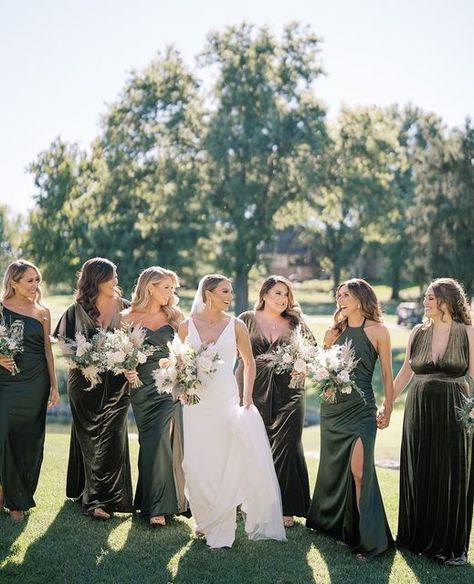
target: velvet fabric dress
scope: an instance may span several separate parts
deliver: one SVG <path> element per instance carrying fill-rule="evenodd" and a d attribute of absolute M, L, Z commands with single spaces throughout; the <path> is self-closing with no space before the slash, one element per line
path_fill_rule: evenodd
<path fill-rule="evenodd" d="M 294 326 L 272 343 L 265 337 L 256 320 L 254 311 L 248 311 L 238 317 L 246 324 L 249 331 L 253 353 L 256 363 L 256 376 L 253 393 L 253 401 L 263 419 L 271 447 L 275 470 L 281 490 L 283 512 L 285 516 L 306 516 L 310 501 L 309 480 L 302 441 L 305 411 L 305 390 L 289 388 L 290 378 L 289 373 L 277 374 L 268 366 L 268 362 L 258 358 L 274 350 L 280 345 L 287 342 L 294 331 Z M 240 361 L 236 372 L 241 396 L 243 385 L 243 365 Z M 305 329 L 305 333 L 312 338 L 310 331 Z"/>
<path fill-rule="evenodd" d="M 97 508 L 101 508 L 108 512 L 131 512 L 133 508 L 127 425 L 127 416 L 130 400 L 128 383 L 123 375 L 115 375 L 110 372 L 101 374 L 101 382 L 92 389 L 87 391 L 89 383 L 78 369 L 70 369 L 68 377 L 68 392 L 72 417 L 71 435 L 66 490 L 67 497 L 81 501 L 83 513 L 90 513 Z M 77 332 L 83 332 L 89 339 L 99 330 L 79 304 L 74 302 L 61 317 L 54 335 L 73 341 Z M 127 307 L 127 302 L 122 300 L 110 325 L 110 329 L 118 327 L 120 322 L 120 311 Z"/>
<path fill-rule="evenodd" d="M 169 356 L 167 343 L 172 341 L 175 333 L 171 325 L 166 325 L 154 331 L 145 327 L 146 335 L 145 343 L 156 346 L 156 350 L 145 363 L 138 366 L 137 372 L 143 385 L 138 388 L 131 388 L 131 402 L 139 434 L 139 442 L 140 446 L 138 463 L 139 473 L 135 499 L 135 507 L 147 519 L 154 516 L 178 514 L 187 510 L 187 503 L 184 493 L 184 476 L 182 468 L 183 450 L 182 439 L 182 411 L 181 404 L 175 401 L 169 393 L 158 393 L 152 374 L 153 370 L 158 368 L 159 359 Z"/>
<path fill-rule="evenodd" d="M 353 552 L 370 556 L 379 555 L 394 544 L 386 517 L 376 474 L 374 460 L 374 448 L 377 429 L 376 424 L 376 406 L 371 382 L 378 354 L 364 331 L 365 320 L 361 327 L 347 327 L 337 339 L 336 344 L 343 344 L 347 340 L 351 341 L 358 362 L 354 371 L 354 379 L 357 386 L 363 393 L 364 398 L 354 388 L 350 394 L 338 395 L 336 403 L 322 402 L 321 407 L 321 432 L 320 461 L 314 493 L 307 517 L 307 526 L 344 542 L 350 546 Z M 360 437 L 364 453 L 362 484 L 358 511 L 354 482 L 351 471 L 351 462 L 354 445 Z"/>
<path fill-rule="evenodd" d="M 446 350 L 443 356 L 434 364 L 432 357 L 432 326 L 421 327 L 414 336 L 411 349 L 410 362 L 414 375 L 408 387 L 403 428 L 400 465 L 400 494 L 397 544 L 413 551 L 441 561 L 461 559 L 467 557 L 473 512 L 474 482 L 473 435 L 468 433 L 457 412 L 469 390 L 467 375 L 469 364 L 469 342 L 465 325 L 453 321 Z"/>
<path fill-rule="evenodd" d="M 38 319 L 20 314 L 0 305 L 6 325 L 13 325 L 19 332 L 23 331 L 23 351 L 14 357 L 19 372 L 13 376 L 4 368 L 0 366 L 0 484 L 4 489 L 5 507 L 12 511 L 25 511 L 35 506 L 34 495 L 37 486 L 43 458 L 46 413 L 50 387 L 50 381 L 45 352 L 43 325 Z"/>

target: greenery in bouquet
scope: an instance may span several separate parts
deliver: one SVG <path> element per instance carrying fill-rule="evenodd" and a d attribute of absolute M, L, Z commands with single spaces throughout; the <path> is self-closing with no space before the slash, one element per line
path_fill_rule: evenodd
<path fill-rule="evenodd" d="M 328 348 L 317 348 L 313 362 L 311 366 L 311 377 L 314 381 L 317 392 L 322 400 L 332 404 L 338 402 L 338 397 L 347 394 L 351 394 L 353 390 L 358 391 L 361 396 L 364 397 L 362 392 L 356 385 L 353 379 L 353 371 L 358 363 L 351 341 L 347 341 L 342 345 L 335 344 Z"/>
<path fill-rule="evenodd" d="M 202 386 L 202 376 L 212 376 L 217 369 L 217 365 L 222 362 L 219 354 L 211 349 L 212 345 L 203 345 L 197 350 L 182 341 L 176 336 L 172 343 L 168 343 L 169 357 L 160 360 L 160 368 L 153 373 L 157 389 L 160 393 L 171 393 L 175 399 L 179 399 L 184 405 L 195 405 L 201 400 L 197 392 Z"/>
<path fill-rule="evenodd" d="M 9 326 L 6 323 L 2 313 L 0 319 L 0 355 L 13 358 L 18 354 L 23 352 L 23 333 L 24 323 L 20 320 L 15 320 Z M 11 375 L 17 375 L 20 370 L 15 363 L 11 371 Z"/>

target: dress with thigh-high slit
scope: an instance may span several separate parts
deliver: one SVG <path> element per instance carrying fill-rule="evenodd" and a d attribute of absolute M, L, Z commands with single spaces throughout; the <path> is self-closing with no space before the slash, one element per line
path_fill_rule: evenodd
<path fill-rule="evenodd" d="M 312 501 L 308 512 L 306 526 L 329 535 L 348 544 L 354 552 L 361 553 L 369 556 L 382 553 L 394 543 L 387 521 L 375 470 L 374 459 L 374 450 L 376 434 L 376 405 L 371 382 L 378 354 L 364 331 L 365 320 L 361 327 L 347 327 L 337 339 L 337 344 L 343 344 L 347 340 L 351 341 L 358 361 L 353 375 L 358 388 L 364 393 L 364 399 L 355 389 L 350 393 L 338 397 L 335 404 L 323 402 L 321 406 L 321 437 L 319 469 Z M 354 446 L 360 437 L 363 448 L 363 473 L 360 500 L 358 510 L 354 482 L 351 471 L 351 461 Z"/>
<path fill-rule="evenodd" d="M 213 347 L 221 359 L 212 375 L 202 374 L 201 385 L 197 391 L 200 401 L 194 405 L 186 405 L 183 410 L 185 491 L 196 525 L 196 531 L 204 534 L 207 543 L 211 548 L 230 547 L 234 542 L 236 526 L 236 511 L 239 504 L 245 520 L 245 529 L 249 538 L 254 540 L 265 539 L 286 540 L 283 524 L 280 490 L 275 472 L 269 443 L 262 419 L 254 405 L 249 408 L 240 407 L 237 382 L 233 372 L 233 367 L 236 355 L 235 319 L 231 318 Z M 202 343 L 192 317 L 189 321 L 188 343 L 197 349 Z"/>

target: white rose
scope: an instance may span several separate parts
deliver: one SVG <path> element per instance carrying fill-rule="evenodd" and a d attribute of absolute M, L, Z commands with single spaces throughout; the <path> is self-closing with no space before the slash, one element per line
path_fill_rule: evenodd
<path fill-rule="evenodd" d="M 80 343 L 78 344 L 76 353 L 77 357 L 80 357 L 84 355 L 91 347 L 91 343 L 89 342 L 83 342 L 85 343 Z"/>
<path fill-rule="evenodd" d="M 314 377 L 317 381 L 321 381 L 326 379 L 329 378 L 329 373 L 326 368 L 322 367 L 314 371 Z"/>
<path fill-rule="evenodd" d="M 292 358 L 291 354 L 287 353 L 285 353 L 282 355 L 282 359 L 283 363 L 284 363 L 288 364 L 292 362 Z"/>
<path fill-rule="evenodd" d="M 348 394 L 350 394 L 352 391 L 352 386 L 348 385 L 349 386 L 345 386 L 340 389 L 341 393 Z"/>
<path fill-rule="evenodd" d="M 112 364 L 124 362 L 126 355 L 123 351 L 118 350 L 120 351 L 116 351 L 109 354 L 109 359 Z"/>
<path fill-rule="evenodd" d="M 147 357 L 146 354 L 140 351 L 137 354 L 137 359 L 140 364 L 142 364 L 146 362 L 147 361 Z"/>
<path fill-rule="evenodd" d="M 348 372 L 346 371 L 348 370 L 342 370 L 337 376 L 336 378 L 338 382 L 343 383 L 347 383 L 350 381 L 350 377 Z"/>
<path fill-rule="evenodd" d="M 299 358 L 295 361 L 293 368 L 295 372 L 300 373 L 305 373 L 307 368 L 306 366 L 306 362 L 303 359 Z"/>
<path fill-rule="evenodd" d="M 207 372 L 211 370 L 213 365 L 213 363 L 212 359 L 207 356 L 202 355 L 196 358 L 196 360 L 198 368 L 202 371 Z"/>

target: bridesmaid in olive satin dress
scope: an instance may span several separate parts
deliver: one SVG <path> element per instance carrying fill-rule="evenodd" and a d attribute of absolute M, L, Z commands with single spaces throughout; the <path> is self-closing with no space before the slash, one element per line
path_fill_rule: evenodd
<path fill-rule="evenodd" d="M 294 297 L 293 287 L 290 281 L 280 276 L 270 276 L 262 284 L 254 311 L 243 312 L 239 317 L 248 327 L 252 345 L 252 349 L 256 364 L 256 375 L 253 394 L 254 403 L 262 416 L 270 442 L 276 472 L 282 494 L 283 520 L 285 527 L 292 527 L 294 523 L 293 516 L 306 517 L 310 501 L 309 480 L 302 442 L 305 410 L 305 390 L 289 388 L 290 378 L 289 373 L 277 374 L 259 356 L 269 353 L 280 344 L 288 342 L 291 335 L 299 328 L 304 336 L 311 342 L 315 343 L 314 337 L 305 323 L 299 306 Z M 240 360 L 236 373 L 241 395 L 243 384 L 243 365 Z"/>
<path fill-rule="evenodd" d="M 41 276 L 36 266 L 24 260 L 18 260 L 8 265 L 4 278 L 4 289 L 0 306 L 0 313 L 6 325 L 15 327 L 23 337 L 23 351 L 13 358 L 0 354 L 0 508 L 6 506 L 13 521 L 20 521 L 25 511 L 35 506 L 34 495 L 37 485 L 42 462 L 45 433 L 46 408 L 54 406 L 59 400 L 54 363 L 49 336 L 51 324 L 50 311 L 42 305 Z M 18 371 L 15 375 L 11 373 L 16 365 Z"/>
<path fill-rule="evenodd" d="M 84 391 L 89 384 L 78 369 L 71 369 L 68 378 L 68 391 L 73 421 L 72 425 L 66 491 L 67 496 L 81 502 L 83 513 L 98 519 L 107 520 L 112 512 L 131 512 L 133 508 L 127 425 L 127 414 L 130 401 L 127 382 L 124 376 L 107 372 L 101 375 L 101 382 L 89 391 Z M 75 301 L 62 316 L 54 334 L 67 340 L 73 340 L 77 332 L 81 332 L 90 339 L 100 328 L 112 330 L 120 325 L 120 314 L 129 304 L 120 297 L 115 264 L 106 259 L 97 257 L 84 262 L 79 275 Z"/>
<path fill-rule="evenodd" d="M 186 511 L 187 503 L 184 494 L 184 477 L 182 467 L 182 413 L 180 403 L 173 400 L 171 395 L 157 392 L 152 373 L 159 365 L 159 361 L 169 355 L 167 343 L 172 341 L 177 328 L 184 317 L 176 305 L 178 300 L 174 293 L 178 283 L 177 275 L 173 271 L 157 267 L 151 267 L 141 272 L 132 296 L 131 307 L 122 313 L 122 322 L 143 326 L 146 330 L 146 342 L 156 347 L 155 353 L 143 364 L 138 366 L 137 371 L 124 373 L 130 382 L 134 381 L 138 376 L 143 385 L 137 388 L 131 388 L 131 401 L 138 429 L 140 446 L 138 466 L 139 474 L 135 498 L 135 507 L 152 526 L 166 525 L 166 517 Z"/>
<path fill-rule="evenodd" d="M 463 405 L 464 397 L 474 391 L 474 330 L 466 297 L 459 283 L 449 278 L 439 278 L 430 284 L 424 298 L 425 322 L 414 329 L 409 339 L 405 362 L 394 382 L 395 396 L 408 386 L 403 427 L 400 466 L 400 489 L 397 545 L 450 566 L 466 565 L 472 523 L 474 496 L 474 459 L 473 438 L 459 418 L 457 409 Z"/>
<path fill-rule="evenodd" d="M 393 401 L 393 386 L 390 337 L 387 328 L 381 323 L 381 313 L 377 298 L 371 286 L 363 279 L 352 279 L 341 284 L 337 290 L 336 297 L 338 307 L 334 315 L 334 323 L 325 336 L 325 347 L 351 341 L 358 362 L 354 371 L 354 379 L 358 387 L 363 392 L 364 398 L 354 388 L 351 393 L 338 396 L 336 403 L 321 402 L 321 448 L 319 468 L 313 497 L 307 516 L 307 526 L 346 543 L 359 559 L 380 554 L 393 545 L 393 541 L 386 517 L 374 465 L 374 450 L 377 427 L 384 428 L 389 424 Z M 372 376 L 377 358 L 380 358 L 385 400 L 376 418 L 375 396 L 372 387 Z"/>

